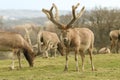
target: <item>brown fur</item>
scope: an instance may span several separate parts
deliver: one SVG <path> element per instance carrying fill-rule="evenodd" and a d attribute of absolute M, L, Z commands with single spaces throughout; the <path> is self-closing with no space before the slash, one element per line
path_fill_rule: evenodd
<path fill-rule="evenodd" d="M 26 59 L 28 62 L 31 68 L 32 66 L 33 68 L 33 61 L 35 56 L 34 52 L 33 52 L 31 47 L 30 46 L 24 39 L 20 34 L 9 32 L 0 32 L 0 44 L 1 50 L 0 48 L 1 52 L 3 50 L 2 47 L 5 48 L 6 46 L 7 50 L 18 49 L 22 50 Z"/>

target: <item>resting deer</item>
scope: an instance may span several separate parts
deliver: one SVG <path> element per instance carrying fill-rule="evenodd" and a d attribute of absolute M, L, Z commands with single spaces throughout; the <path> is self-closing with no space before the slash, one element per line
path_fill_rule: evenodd
<path fill-rule="evenodd" d="M 50 21 L 51 21 L 61 30 L 62 40 L 63 41 L 65 46 L 66 46 L 66 60 L 65 69 L 63 70 L 67 71 L 68 69 L 68 56 L 70 49 L 70 48 L 74 49 L 75 53 L 76 69 L 78 71 L 79 71 L 78 62 L 78 54 L 80 53 L 82 61 L 82 70 L 84 70 L 84 61 L 85 55 L 84 53 L 87 49 L 89 52 L 90 58 L 92 70 L 94 70 L 94 67 L 92 59 L 92 52 L 94 41 L 94 35 L 92 31 L 90 29 L 86 28 L 74 28 L 72 25 L 76 20 L 80 18 L 84 11 L 85 7 L 82 8 L 78 15 L 75 14 L 75 11 L 79 5 L 79 2 L 76 6 L 72 6 L 72 11 L 73 19 L 66 25 L 62 24 L 55 20 L 53 14 L 52 10 L 53 10 L 55 4 L 54 3 L 50 10 L 44 9 L 41 10 L 47 15 L 47 16 Z"/>
<path fill-rule="evenodd" d="M 109 48 L 108 47 L 104 47 L 102 48 L 97 52 L 101 54 L 111 53 Z"/>
<path fill-rule="evenodd" d="M 38 44 L 38 54 L 41 54 L 42 52 L 43 56 L 45 52 L 45 57 L 48 58 L 48 50 L 49 52 L 51 48 L 52 49 L 54 50 L 54 56 L 55 58 L 56 54 L 57 49 L 61 54 L 62 56 L 63 54 L 62 50 L 63 52 L 62 45 L 63 44 L 61 44 L 59 39 L 56 33 L 51 32 L 47 31 L 39 31 L 38 36 L 38 40 L 37 38 Z"/>
<path fill-rule="evenodd" d="M 110 30 L 109 38 L 110 36 L 111 46 L 111 50 L 113 50 L 114 48 L 115 52 L 119 53 L 117 52 L 119 52 L 120 44 L 120 30 L 112 30 L 111 32 Z"/>

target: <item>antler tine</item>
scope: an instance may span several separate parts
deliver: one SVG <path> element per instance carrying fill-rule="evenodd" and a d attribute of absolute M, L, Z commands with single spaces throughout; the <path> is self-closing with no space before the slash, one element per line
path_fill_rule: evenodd
<path fill-rule="evenodd" d="M 53 3 L 54 4 L 52 4 L 55 9 L 55 13 L 56 11 L 55 16 L 55 18 L 58 22 L 59 20 L 59 14 L 57 6 Z"/>
<path fill-rule="evenodd" d="M 42 11 L 46 14 L 48 19 L 50 19 L 49 11 L 45 9 L 42 9 Z"/>
<path fill-rule="evenodd" d="M 75 6 L 74 7 L 75 9 L 81 4 L 79 3 Z"/>
<path fill-rule="evenodd" d="M 78 7 L 80 4 L 79 2 L 75 7 L 73 4 L 72 9 L 73 18 L 76 18 L 75 11 Z"/>
<path fill-rule="evenodd" d="M 80 4 L 78 3 L 75 7 L 73 4 L 72 8 L 72 12 L 73 18 L 67 25 L 67 29 L 68 28 L 72 27 L 72 24 L 79 18 L 80 18 L 84 11 L 85 7 L 82 8 L 78 14 L 77 16 L 75 13 L 76 8 L 77 9 Z"/>
<path fill-rule="evenodd" d="M 85 6 L 83 6 L 81 10 L 78 14 L 78 18 L 80 18 L 85 10 Z"/>
<path fill-rule="evenodd" d="M 53 9 L 53 5 L 50 9 L 51 10 L 49 10 L 43 8 L 42 10 L 47 16 L 49 20 L 50 18 L 53 17 L 53 16 L 53 14 L 52 14 L 51 13 Z M 51 16 L 49 15 L 51 14 L 52 15 L 52 16 Z"/>
<path fill-rule="evenodd" d="M 63 25 L 57 22 L 54 18 L 54 17 L 52 12 L 53 8 L 57 5 L 53 4 L 50 10 L 44 9 L 41 10 L 47 15 L 48 19 L 54 23 L 54 24 L 58 26 L 59 29 L 63 29 L 65 27 Z"/>

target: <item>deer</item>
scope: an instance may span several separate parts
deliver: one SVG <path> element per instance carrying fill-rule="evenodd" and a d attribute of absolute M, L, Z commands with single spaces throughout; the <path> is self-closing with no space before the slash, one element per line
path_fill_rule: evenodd
<path fill-rule="evenodd" d="M 36 55 L 35 54 L 33 50 L 29 44 L 20 34 L 12 32 L 2 31 L 4 32 L 0 32 L 0 51 L 8 50 L 9 51 L 13 51 L 14 55 L 16 53 L 18 56 L 20 53 L 20 51 L 22 51 L 25 57 L 28 62 L 30 67 L 33 67 L 34 63 L 35 62 L 33 62 Z M 14 69 L 14 62 L 13 60 L 13 66 L 12 64 L 11 68 Z M 20 64 L 20 59 L 19 61 L 19 66 Z"/>
<path fill-rule="evenodd" d="M 16 26 L 10 29 L 10 30 L 0 30 L 0 32 L 6 32 L 7 33 L 7 32 L 16 33 L 22 35 L 23 38 L 24 38 L 28 43 L 29 44 L 33 52 L 34 51 L 34 53 L 36 53 L 35 50 L 33 49 L 33 45 L 32 45 L 31 39 L 30 39 L 30 33 L 33 31 L 36 33 L 38 32 L 39 28 L 35 24 L 28 24 L 28 23 L 25 24 L 24 25 L 18 25 L 18 26 Z M 12 69 L 12 70 L 15 69 L 15 65 L 14 64 L 15 63 L 15 57 L 17 55 L 17 58 L 19 63 L 19 68 L 22 68 L 22 66 L 21 66 L 21 52 L 23 51 L 20 49 L 19 48 L 14 48 L 10 50 L 10 51 L 12 51 L 12 56 L 11 57 L 12 58 L 12 64 L 11 64 L 10 69 Z M 1 50 L 3 51 L 3 49 L 0 49 Z M 5 47 L 5 50 L 6 50 L 6 47 Z M 2 48 L 1 46 L 0 48 Z M 9 51 L 9 50 L 8 51 Z"/>
<path fill-rule="evenodd" d="M 66 54 L 65 52 L 66 56 L 65 54 L 66 58 L 66 61 L 64 71 L 68 71 L 68 56 L 71 49 L 72 47 L 72 49 L 75 53 L 76 70 L 77 71 L 79 71 L 78 58 L 78 54 L 80 54 L 82 61 L 82 71 L 84 71 L 84 60 L 85 56 L 84 52 L 87 51 L 89 52 L 91 64 L 92 71 L 96 70 L 94 68 L 94 66 L 92 58 L 92 50 L 94 46 L 94 34 L 90 29 L 86 28 L 77 28 L 73 27 L 73 23 L 75 23 L 75 21 L 81 17 L 85 9 L 85 7 L 83 6 L 79 13 L 76 15 L 75 11 L 80 4 L 79 2 L 75 7 L 73 4 L 72 9 L 72 15 L 73 17 L 71 21 L 66 25 L 61 23 L 57 21 L 56 20 L 54 17 L 54 15 L 52 11 L 53 11 L 54 7 L 55 4 L 53 4 L 51 8 L 49 9 L 51 10 L 45 9 L 43 8 L 42 10 L 46 15 L 49 20 L 54 23 L 61 32 L 61 41 L 64 43 L 65 47 L 65 49 L 64 47 Z"/>
<path fill-rule="evenodd" d="M 115 52 L 119 53 L 120 43 L 120 30 L 113 30 L 111 31 L 110 31 L 109 35 L 111 43 L 111 45 L 110 49 L 115 51 Z"/>
<path fill-rule="evenodd" d="M 13 54 L 12 59 L 12 63 L 10 69 L 13 69 L 11 70 L 15 69 L 14 62 L 15 64 L 15 56 L 17 55 L 18 60 L 19 64 L 19 68 L 21 69 L 22 68 L 21 63 L 21 53 L 22 51 L 18 48 L 13 48 L 12 50 Z M 25 33 L 24 38 L 28 43 L 31 47 L 32 48 L 32 52 L 33 50 L 31 40 L 29 35 L 29 31 L 28 28 L 25 27 L 24 30 L 25 28 Z"/>
<path fill-rule="evenodd" d="M 101 54 L 111 53 L 110 49 L 108 47 L 104 47 L 102 48 L 97 52 Z"/>
<path fill-rule="evenodd" d="M 47 31 L 39 31 L 37 39 L 38 45 L 38 55 L 41 54 L 43 54 L 43 58 L 44 57 L 48 58 L 48 51 L 52 50 L 50 49 L 54 50 L 54 57 L 56 57 L 56 53 L 57 49 L 61 54 L 63 56 L 64 55 L 63 52 L 63 48 L 61 43 L 56 33 Z M 45 54 L 45 55 L 44 56 L 44 54 Z"/>

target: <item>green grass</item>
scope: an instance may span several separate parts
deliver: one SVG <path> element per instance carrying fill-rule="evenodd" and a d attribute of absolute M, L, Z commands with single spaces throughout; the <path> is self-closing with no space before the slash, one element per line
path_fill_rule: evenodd
<path fill-rule="evenodd" d="M 81 60 L 79 55 L 79 62 L 80 72 L 76 72 L 75 70 L 75 66 L 74 55 L 70 55 L 69 58 L 69 67 L 68 72 L 64 72 L 65 57 L 61 57 L 61 56 L 54 58 L 44 59 L 40 57 L 37 57 L 34 62 L 35 63 L 33 68 L 30 68 L 28 64 L 25 59 L 22 59 L 22 69 L 20 69 L 10 70 L 9 67 L 11 63 L 11 60 L 0 60 L 0 80 L 120 80 L 120 54 L 101 54 L 97 55 L 94 55 L 93 59 L 95 67 L 98 70 L 96 71 L 91 71 L 90 63 L 89 61 L 89 57 L 90 56 L 86 55 L 85 62 L 85 70 L 83 73 L 81 70 Z M 15 64 L 18 68 L 18 62 L 17 59 Z"/>

